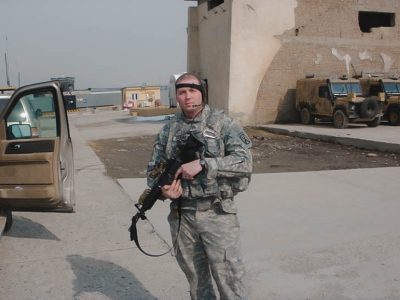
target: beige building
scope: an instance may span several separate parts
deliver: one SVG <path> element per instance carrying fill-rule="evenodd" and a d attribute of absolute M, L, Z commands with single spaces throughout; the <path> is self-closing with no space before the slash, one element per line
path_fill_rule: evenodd
<path fill-rule="evenodd" d="M 146 108 L 159 106 L 161 97 L 160 94 L 160 86 L 141 86 L 139 87 L 127 87 L 122 89 L 122 108 Z"/>
<path fill-rule="evenodd" d="M 396 18 L 400 13 L 400 2 L 395 0 L 219 0 L 197 0 L 197 6 L 189 7 L 188 42 L 188 71 L 196 72 L 208 82 L 209 103 L 224 110 L 245 124 L 288 122 L 298 120 L 294 105 L 296 80 L 308 73 L 324 76 L 359 75 L 365 72 L 399 74 L 400 54 L 400 29 Z"/>

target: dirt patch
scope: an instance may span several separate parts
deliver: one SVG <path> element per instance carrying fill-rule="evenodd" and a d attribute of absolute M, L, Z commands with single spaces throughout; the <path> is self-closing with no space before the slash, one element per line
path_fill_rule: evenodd
<path fill-rule="evenodd" d="M 359 149 L 354 147 L 271 133 L 258 128 L 245 128 L 253 143 L 253 173 L 297 172 L 302 171 L 309 171 L 366 168 L 400 166 L 400 154 Z M 97 140 L 89 143 L 106 167 L 107 175 L 113 178 L 126 178 L 145 177 L 147 163 L 150 159 L 155 135 Z"/>

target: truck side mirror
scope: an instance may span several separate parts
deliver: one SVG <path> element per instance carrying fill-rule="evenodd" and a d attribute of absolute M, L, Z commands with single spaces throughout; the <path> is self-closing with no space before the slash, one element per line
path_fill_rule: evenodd
<path fill-rule="evenodd" d="M 12 124 L 8 126 L 8 138 L 13 139 L 18 139 L 31 138 L 32 136 L 32 129 L 30 125 L 28 124 Z"/>

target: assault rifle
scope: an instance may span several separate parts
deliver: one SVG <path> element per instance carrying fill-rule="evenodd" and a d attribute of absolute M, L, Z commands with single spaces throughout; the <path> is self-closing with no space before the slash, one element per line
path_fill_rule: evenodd
<path fill-rule="evenodd" d="M 155 203 L 160 197 L 162 193 L 162 186 L 171 184 L 174 180 L 175 174 L 181 165 L 200 158 L 200 154 L 204 145 L 191 134 L 188 138 L 185 144 L 180 147 L 178 145 L 178 150 L 175 158 L 167 160 L 163 166 L 158 166 L 164 169 L 163 170 L 151 190 L 145 191 L 138 203 L 134 204 L 138 211 L 132 218 L 132 222 L 129 229 L 130 233 L 130 239 L 134 241 L 139 250 L 146 255 L 156 257 L 161 256 L 169 252 L 170 250 L 162 254 L 150 254 L 143 250 L 139 244 L 136 224 L 140 219 L 144 220 L 146 219 L 145 212 L 151 209 Z M 175 200 L 179 202 L 179 199 Z"/>

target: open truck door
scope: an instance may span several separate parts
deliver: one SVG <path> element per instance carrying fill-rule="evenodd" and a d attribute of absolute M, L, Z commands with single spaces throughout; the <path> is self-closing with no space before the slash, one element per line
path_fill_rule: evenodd
<path fill-rule="evenodd" d="M 64 104 L 62 92 L 57 82 L 46 82 L 22 87 L 15 91 L 7 105 L 0 113 L 0 215 L 11 217 L 10 211 L 49 211 L 72 212 L 75 204 L 74 189 L 74 174 L 73 149 L 69 129 L 67 113 Z M 9 228 L 11 220 L 8 220 Z"/>

